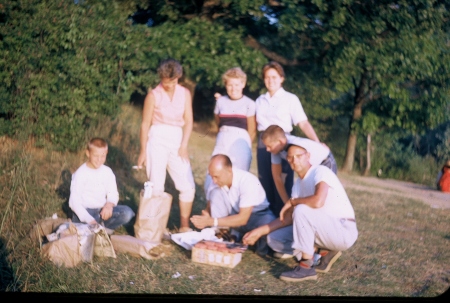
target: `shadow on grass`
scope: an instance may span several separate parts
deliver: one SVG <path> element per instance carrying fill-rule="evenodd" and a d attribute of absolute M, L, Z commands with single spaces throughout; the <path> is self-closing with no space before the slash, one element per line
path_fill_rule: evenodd
<path fill-rule="evenodd" d="M 64 200 L 62 204 L 62 209 L 65 214 L 66 214 L 67 218 L 72 218 L 72 214 L 73 214 L 69 206 L 70 189 L 72 176 L 71 172 L 67 169 L 64 169 L 61 173 L 61 174 L 60 178 L 61 182 L 60 186 L 56 189 L 56 192 L 60 198 Z"/>
<path fill-rule="evenodd" d="M 10 265 L 7 260 L 8 252 L 4 243 L 4 239 L 0 237 L 0 292 L 7 292 L 5 291 L 11 292 L 11 291 L 15 292 L 19 292 L 21 291 L 19 287 L 15 286 L 15 279 L 13 271 Z"/>

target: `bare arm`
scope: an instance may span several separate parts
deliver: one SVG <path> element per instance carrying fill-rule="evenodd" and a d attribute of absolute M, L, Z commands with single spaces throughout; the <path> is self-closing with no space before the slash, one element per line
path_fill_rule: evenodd
<path fill-rule="evenodd" d="M 282 168 L 281 164 L 273 164 L 272 162 L 271 166 L 272 174 L 275 185 L 279 195 L 284 203 L 289 200 L 289 197 L 287 193 L 284 185 L 284 181 L 282 175 Z"/>
<path fill-rule="evenodd" d="M 256 135 L 256 116 L 250 116 L 252 117 L 247 117 L 247 129 L 251 139 L 251 142 L 253 142 Z"/>
<path fill-rule="evenodd" d="M 184 121 L 185 123 L 183 127 L 183 136 L 179 151 L 179 153 L 180 157 L 186 161 L 189 161 L 188 150 L 187 151 L 189 141 L 193 126 L 193 119 L 192 102 L 192 98 L 190 93 L 186 88 L 186 99 L 184 117 Z"/>
<path fill-rule="evenodd" d="M 314 129 L 308 120 L 304 120 L 306 121 L 300 121 L 298 125 L 305 135 L 310 139 L 314 141 L 321 142 L 316 134 Z"/>
<path fill-rule="evenodd" d="M 214 115 L 214 119 L 217 126 L 218 128 L 220 124 L 220 119 L 219 115 L 215 114 Z"/>
<path fill-rule="evenodd" d="M 321 180 L 315 187 L 315 193 L 310 196 L 302 198 L 292 198 L 287 201 L 280 212 L 280 218 L 283 222 L 285 215 L 284 215 L 287 210 L 294 207 L 299 204 L 304 204 L 312 208 L 319 208 L 323 206 L 325 202 L 328 193 L 329 185 Z M 292 217 L 291 215 L 287 217 Z"/>
<path fill-rule="evenodd" d="M 286 215 L 286 219 L 283 221 L 278 218 L 272 221 L 268 224 L 263 225 L 248 232 L 243 236 L 243 243 L 249 245 L 254 245 L 259 238 L 272 232 L 278 229 L 282 228 L 286 226 L 292 225 L 293 220 L 292 219 L 292 213 L 294 208 L 292 207 L 287 211 Z"/>
<path fill-rule="evenodd" d="M 248 207 L 244 208 L 240 208 L 239 214 L 231 215 L 226 217 L 218 218 L 218 226 L 237 227 L 245 225 L 248 221 L 252 212 L 253 207 Z M 197 229 L 202 229 L 208 226 L 214 226 L 214 219 L 206 210 L 202 210 L 202 215 L 191 216 L 191 221 Z"/>
<path fill-rule="evenodd" d="M 155 104 L 155 98 L 152 92 L 149 92 L 146 97 L 144 101 L 144 105 L 143 109 L 142 120 L 140 131 L 140 152 L 137 165 L 141 166 L 145 163 L 146 157 L 146 151 L 148 138 L 148 134 L 152 121 Z"/>

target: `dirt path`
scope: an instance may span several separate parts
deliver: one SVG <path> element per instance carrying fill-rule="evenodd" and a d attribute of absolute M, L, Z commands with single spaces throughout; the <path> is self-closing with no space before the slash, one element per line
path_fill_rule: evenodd
<path fill-rule="evenodd" d="M 395 194 L 424 202 L 434 208 L 450 209 L 450 193 L 444 193 L 425 185 L 391 179 L 382 179 L 374 177 L 365 177 L 340 173 L 338 175 L 345 188 L 350 188 L 367 191 L 375 193 L 384 193 Z"/>
<path fill-rule="evenodd" d="M 450 209 L 450 193 L 444 193 L 430 187 L 423 185 L 391 179 L 385 179 L 374 177 L 365 177 L 357 175 L 341 173 L 339 171 L 338 175 L 345 188 L 349 188 L 366 191 L 374 193 L 387 193 L 415 199 L 423 202 L 434 208 Z M 192 151 L 197 159 L 202 159 L 201 163 L 196 163 L 206 168 L 206 164 L 203 159 L 208 159 L 213 149 L 215 142 L 215 130 L 206 125 L 196 125 L 191 139 L 194 146 L 202 146 L 202 149 L 196 149 Z M 253 160 L 250 171 L 256 174 L 256 161 Z M 256 159 L 256 146 L 253 147 L 253 159 Z"/>

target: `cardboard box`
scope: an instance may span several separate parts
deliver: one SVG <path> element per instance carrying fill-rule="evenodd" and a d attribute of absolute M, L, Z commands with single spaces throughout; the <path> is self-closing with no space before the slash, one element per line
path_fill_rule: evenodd
<path fill-rule="evenodd" d="M 233 268 L 241 261 L 242 257 L 242 250 L 234 248 L 227 249 L 223 244 L 227 244 L 222 242 L 220 247 L 212 245 L 206 245 L 211 243 L 211 241 L 201 241 L 195 245 L 192 249 L 192 261 L 198 263 L 224 267 Z"/>

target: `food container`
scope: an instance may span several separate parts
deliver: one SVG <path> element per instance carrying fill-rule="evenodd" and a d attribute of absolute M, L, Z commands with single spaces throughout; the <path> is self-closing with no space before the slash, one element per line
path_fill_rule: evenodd
<path fill-rule="evenodd" d="M 224 267 L 233 268 L 241 261 L 242 257 L 242 250 L 232 249 L 227 248 L 227 244 L 225 243 L 210 241 L 201 241 L 196 244 L 192 249 L 192 261 L 198 263 Z"/>

